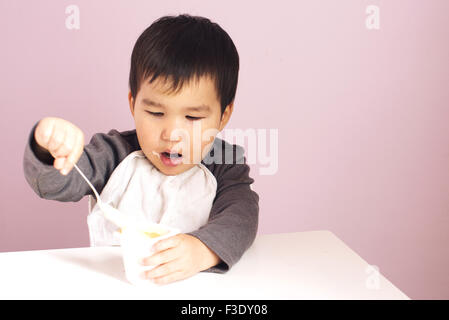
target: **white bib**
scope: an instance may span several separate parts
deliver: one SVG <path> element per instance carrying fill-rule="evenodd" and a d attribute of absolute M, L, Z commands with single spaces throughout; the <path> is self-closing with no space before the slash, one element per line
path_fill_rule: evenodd
<path fill-rule="evenodd" d="M 114 170 L 100 195 L 102 201 L 114 207 L 139 221 L 153 222 L 177 228 L 183 233 L 194 231 L 207 223 L 214 199 L 216 194 L 217 182 L 213 174 L 201 163 L 178 175 L 170 176 L 161 173 L 145 156 L 141 149 L 128 155 Z M 117 235 L 118 227 L 104 218 L 97 203 L 87 217 L 91 246 L 120 245 Z"/>

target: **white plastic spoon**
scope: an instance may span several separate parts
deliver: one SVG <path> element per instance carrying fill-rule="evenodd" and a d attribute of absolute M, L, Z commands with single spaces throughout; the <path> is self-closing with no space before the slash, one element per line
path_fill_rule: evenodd
<path fill-rule="evenodd" d="M 126 226 L 130 226 L 131 222 L 129 218 L 124 214 L 115 208 L 108 204 L 102 202 L 100 197 L 95 187 L 91 184 L 89 180 L 75 164 L 74 166 L 93 191 L 97 199 L 97 202 L 101 211 L 102 211 L 106 219 L 107 219 L 122 229 L 126 227 Z"/>

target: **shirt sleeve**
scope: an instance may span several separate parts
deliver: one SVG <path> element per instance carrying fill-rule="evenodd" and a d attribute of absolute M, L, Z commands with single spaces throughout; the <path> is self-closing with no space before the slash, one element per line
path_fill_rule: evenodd
<path fill-rule="evenodd" d="M 199 229 L 188 234 L 195 236 L 214 252 L 218 255 L 222 262 L 215 266 L 206 270 L 208 272 L 222 273 L 226 272 L 241 258 L 244 253 L 251 245 L 256 237 L 258 225 L 259 205 L 258 206 L 259 197 L 257 193 L 252 190 L 250 186 L 254 181 L 249 175 L 250 167 L 246 164 L 246 160 L 243 148 L 237 145 L 232 145 L 233 151 L 236 152 L 236 159 L 235 163 L 229 164 L 215 164 L 209 167 L 216 177 L 217 181 L 217 191 L 210 214 L 208 223 Z M 230 146 L 229 144 L 225 142 L 225 145 Z"/>
<path fill-rule="evenodd" d="M 50 153 L 42 151 L 37 144 L 34 137 L 34 132 L 37 125 L 36 122 L 31 131 L 24 151 L 23 164 L 24 174 L 27 182 L 38 196 L 45 199 L 54 200 L 65 202 L 76 202 L 82 199 L 87 194 L 93 195 L 93 193 L 88 185 L 78 173 L 76 169 L 72 169 L 68 175 L 64 176 L 56 169 L 53 166 L 54 159 Z M 77 165 L 100 193 L 115 168 L 127 155 L 133 151 L 133 146 L 126 138 L 128 132 L 120 133 L 115 130 L 111 130 L 108 134 L 102 133 L 98 133 L 93 136 L 89 144 L 85 146 Z"/>

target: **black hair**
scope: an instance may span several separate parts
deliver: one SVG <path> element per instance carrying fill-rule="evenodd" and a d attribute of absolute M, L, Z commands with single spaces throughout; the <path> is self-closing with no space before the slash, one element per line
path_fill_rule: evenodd
<path fill-rule="evenodd" d="M 152 76 L 149 82 L 151 83 L 160 76 L 164 76 L 166 82 L 169 78 L 171 83 L 169 92 L 178 92 L 183 86 L 185 82 L 190 82 L 194 77 L 197 81 L 203 76 L 208 76 L 214 81 L 217 97 L 220 102 L 222 115 L 227 105 L 234 101 L 238 82 L 239 56 L 236 48 L 230 36 L 217 24 L 204 17 L 183 14 L 176 16 L 164 16 L 156 20 L 140 35 L 135 44 L 131 57 L 131 64 L 129 80 L 129 88 L 134 101 L 141 84 Z"/>

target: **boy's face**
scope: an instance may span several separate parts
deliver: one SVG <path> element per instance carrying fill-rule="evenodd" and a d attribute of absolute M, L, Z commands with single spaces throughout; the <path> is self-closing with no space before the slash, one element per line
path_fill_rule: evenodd
<path fill-rule="evenodd" d="M 134 101 L 130 91 L 128 97 L 131 112 L 134 118 L 138 140 L 144 154 L 158 170 L 166 175 L 176 175 L 188 170 L 200 162 L 209 152 L 216 135 L 222 130 L 228 121 L 233 111 L 233 104 L 228 105 L 221 118 L 220 103 L 217 98 L 213 81 L 207 77 L 203 77 L 197 82 L 185 83 L 183 88 L 176 94 L 167 94 L 163 91 L 168 89 L 159 78 L 151 84 L 147 81 L 143 81 Z M 163 154 L 165 150 L 181 153 L 182 157 L 178 159 L 168 158 Z M 189 109 L 189 107 L 203 107 L 200 109 Z"/>

